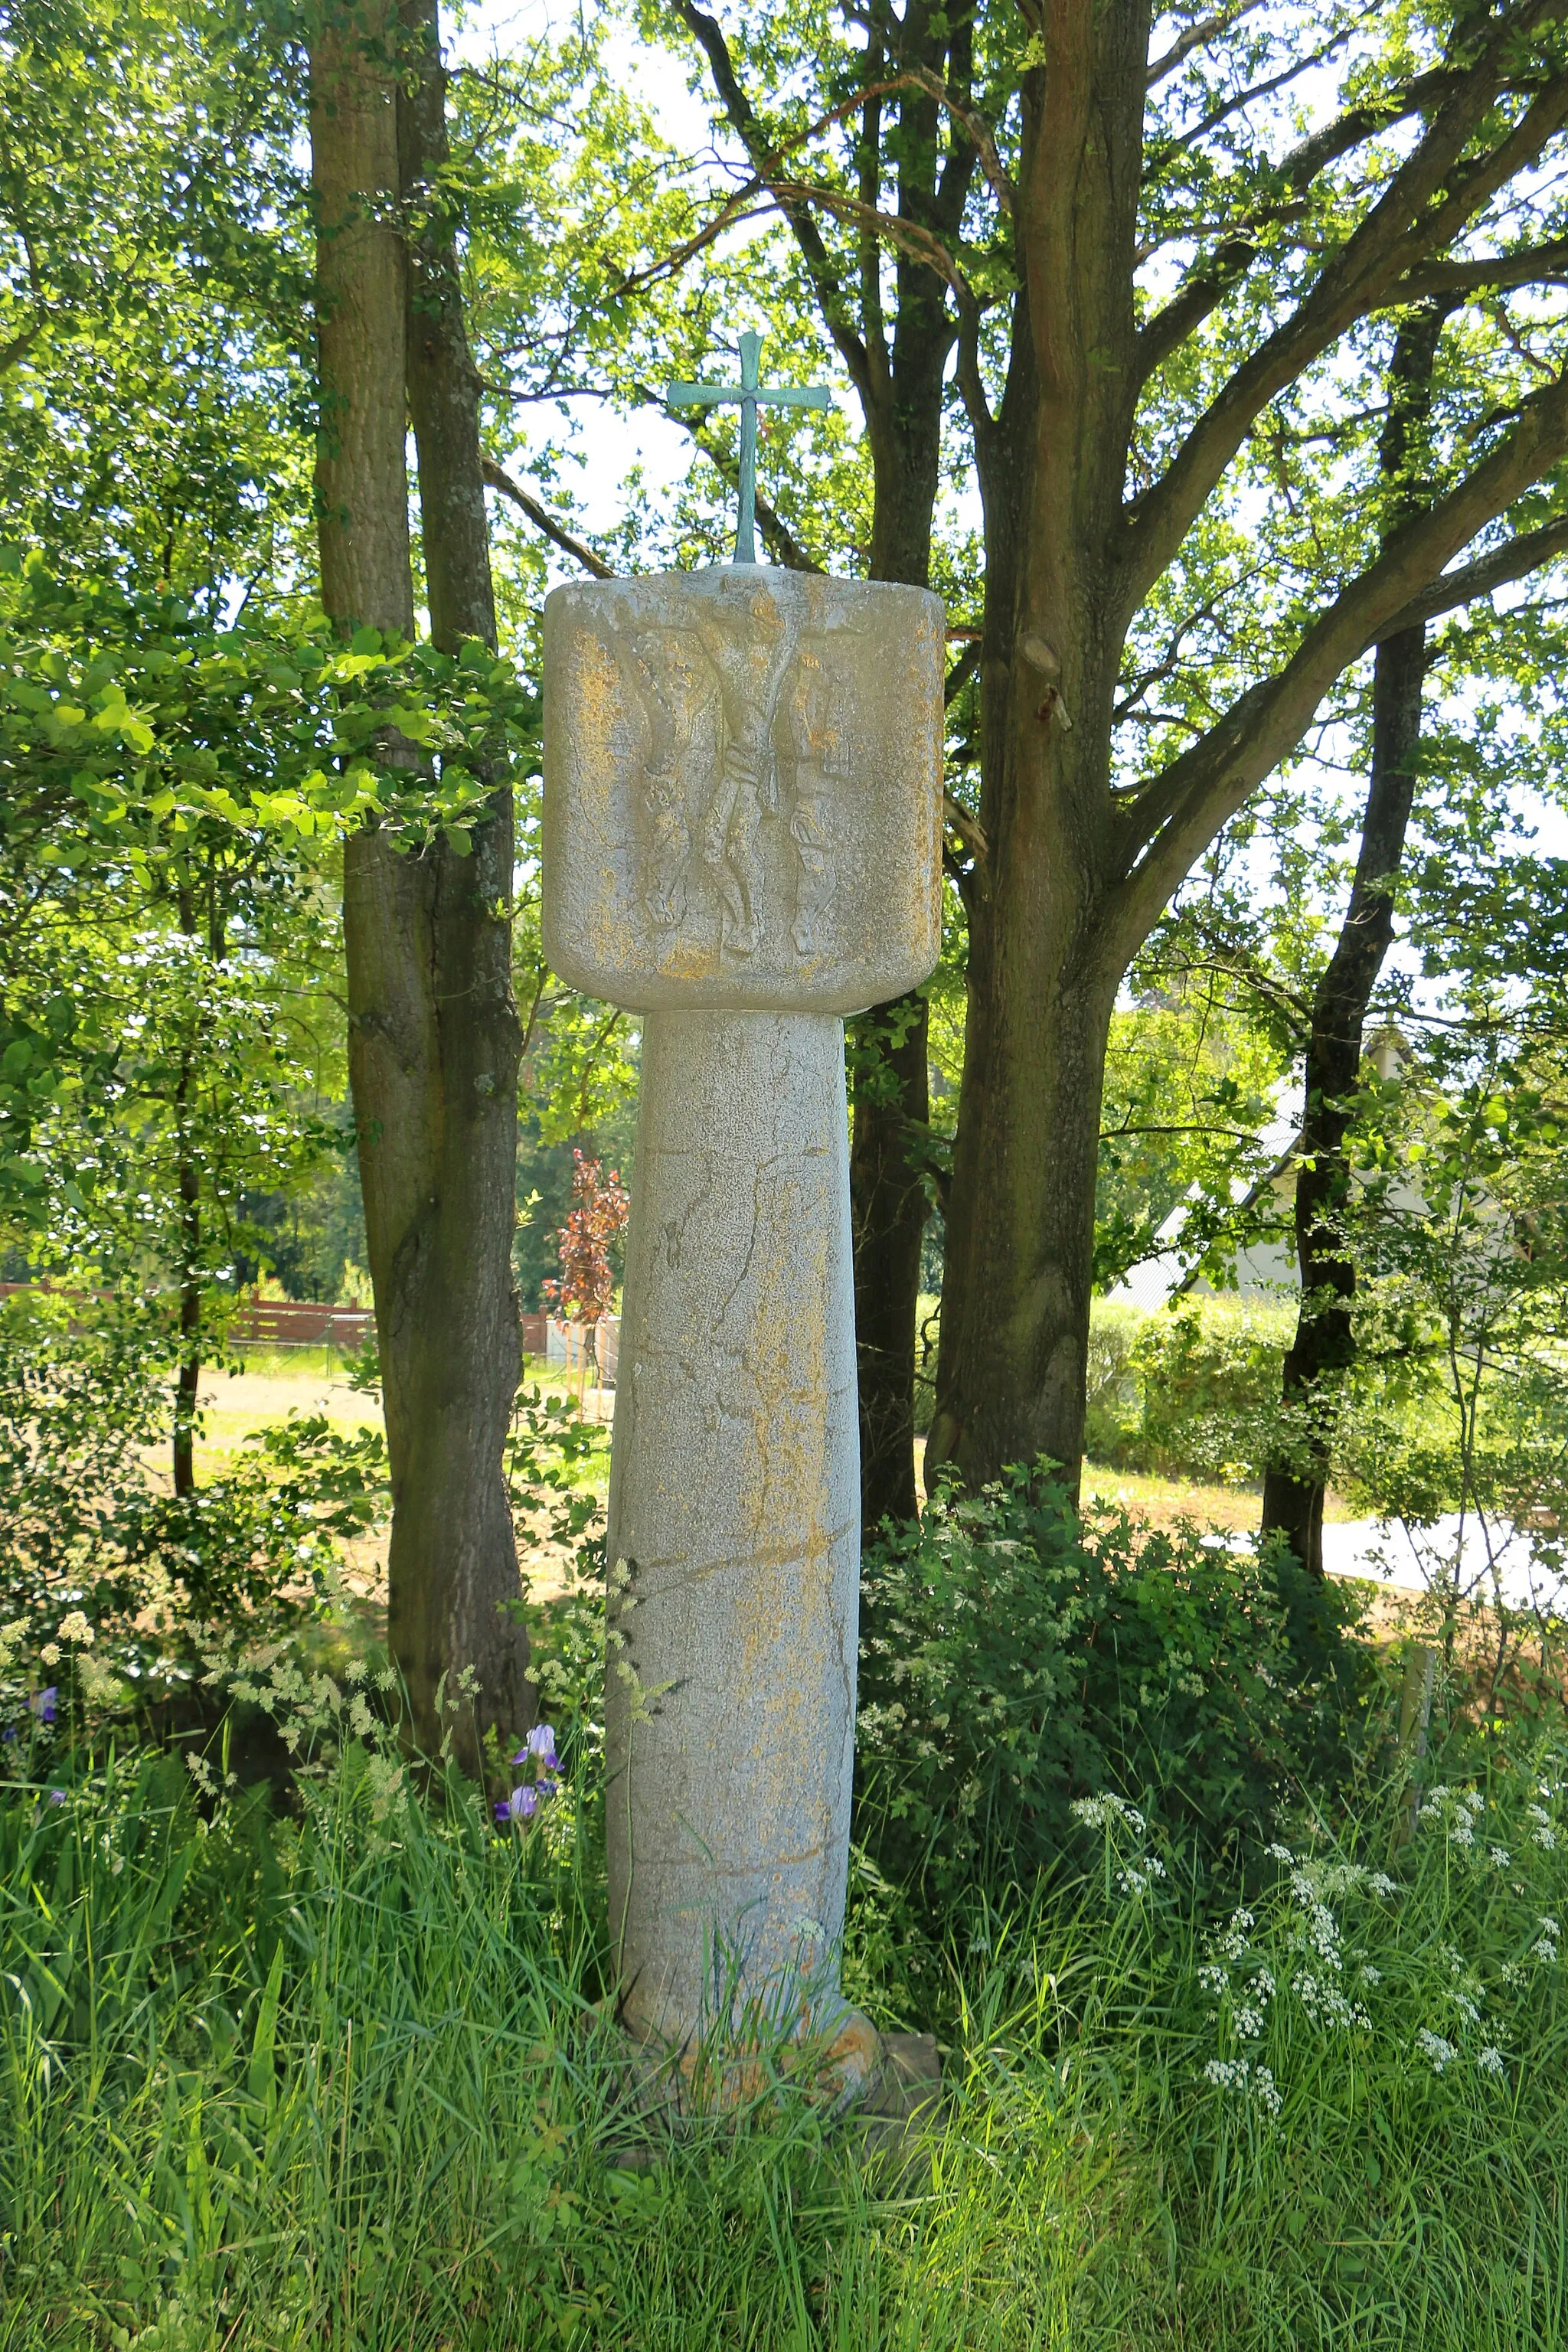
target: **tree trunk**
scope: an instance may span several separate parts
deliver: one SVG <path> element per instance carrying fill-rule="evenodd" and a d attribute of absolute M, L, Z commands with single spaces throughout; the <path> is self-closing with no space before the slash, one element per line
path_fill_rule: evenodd
<path fill-rule="evenodd" d="M 914 1379 L 921 1259 L 928 1204 L 921 1176 L 929 1123 L 929 1015 L 925 996 L 917 993 L 880 1006 L 854 1024 L 852 1035 L 853 1137 L 850 1165 L 863 1539 L 872 1540 L 884 1519 L 909 1520 L 919 1510 L 914 1467 Z"/>
<path fill-rule="evenodd" d="M 1366 1013 L 1394 933 L 1394 896 L 1416 782 L 1426 656 L 1425 626 L 1417 625 L 1378 644 L 1374 659 L 1369 781 L 1356 872 L 1342 932 L 1314 996 L 1305 1068 L 1304 1105 L 1294 1210 L 1300 1296 L 1297 1330 L 1284 1364 L 1282 1398 L 1298 1433 L 1289 1452 L 1265 1468 L 1261 1531 L 1281 1535 L 1309 1574 L 1323 1577 L 1322 1521 L 1331 1464 L 1333 1397 L 1355 1359 L 1352 1311 L 1356 1273 L 1342 1231 L 1351 1182 L 1345 1140 L 1355 1115 Z M 1434 362 L 1446 310 L 1422 312 L 1397 337 L 1390 373 L 1390 406 L 1379 452 L 1391 507 L 1384 537 L 1416 502 L 1410 478 L 1430 415 Z"/>
<path fill-rule="evenodd" d="M 200 1270 L 201 1223 L 198 1175 L 184 1127 L 193 1072 L 189 1053 L 183 1059 L 178 1091 L 180 1127 L 177 1178 L 180 1204 L 179 1336 L 172 1445 L 173 1488 L 176 1498 L 195 1494 L 194 1442 L 197 1412 L 202 1349 L 201 1282 Z"/>
<path fill-rule="evenodd" d="M 176 1095 L 176 1139 L 180 1248 L 178 1284 L 178 1346 L 172 1446 L 173 1489 L 176 1497 L 186 1498 L 196 1492 L 194 1453 L 203 1349 L 200 1176 L 191 1138 L 192 1093 L 195 1076 L 195 1044 L 192 1039 L 183 1050 Z M 199 929 L 194 892 L 183 886 L 177 896 L 177 920 L 186 939 L 196 937 Z M 209 916 L 208 948 L 215 965 L 223 962 L 223 931 L 214 907 Z M 205 1016 L 198 1016 L 198 1030 L 208 1026 Z"/>
<path fill-rule="evenodd" d="M 1112 720 L 1123 628 L 1116 562 L 1131 390 L 1131 258 L 1136 215 L 1145 8 L 1047 12 L 1048 64 L 1025 77 L 1017 222 L 1020 250 L 1034 257 L 1016 299 L 1007 383 L 998 417 L 973 417 L 987 553 L 981 665 L 983 856 L 972 872 L 965 1051 L 950 1201 L 936 1403 L 926 1465 L 951 1462 L 972 1491 L 1009 1465 L 1053 1464 L 1075 1496 L 1080 1475 L 1103 1070 L 1116 992 L 1131 950 L 1123 839 L 1108 821 Z M 966 371 L 978 380 L 977 345 Z"/>
<path fill-rule="evenodd" d="M 406 1172 L 389 1261 L 387 1359 L 395 1365 L 405 1464 L 391 1545 L 391 1638 L 425 1738 L 434 1735 L 440 1680 L 472 1668 L 479 1695 L 458 1726 L 457 1750 L 470 1770 L 481 1764 L 475 1731 L 525 1732 L 536 1711 L 503 1452 L 521 1365 L 520 1311 L 510 1255 L 516 1218 L 516 1087 L 521 1040 L 510 971 L 514 814 L 502 750 L 483 772 L 491 792 L 467 856 L 442 841 L 426 857 L 425 919 L 432 1045 L 424 1164 Z M 437 0 L 405 0 L 405 76 L 397 99 L 400 182 L 410 221 L 406 387 L 416 443 L 426 586 L 434 643 L 450 654 L 472 639 L 495 651 L 496 627 L 479 426 L 479 387 L 464 326 L 453 225 L 443 210 L 438 179 L 447 153 Z"/>
<path fill-rule="evenodd" d="M 354 835 L 345 850 L 344 929 L 348 971 L 350 1071 L 380 1351 L 394 1506 L 391 1559 L 393 1645 L 407 1684 L 415 1740 L 433 1754 L 449 1727 L 461 1761 L 478 1770 L 483 1726 L 527 1727 L 524 1635 L 495 1605 L 520 1596 L 499 1455 L 516 1378 L 518 1335 L 510 1306 L 510 1193 L 502 1277 L 494 1263 L 494 1190 L 498 1126 L 508 1129 L 516 1050 L 505 972 L 475 882 L 503 901 L 510 892 L 510 857 L 490 842 L 462 862 L 444 848 L 417 858 L 395 854 L 374 830 Z M 396 60 L 401 25 L 389 0 L 329 19 L 311 58 L 312 165 L 318 212 L 318 345 L 322 420 L 317 470 L 323 604 L 342 629 L 365 624 L 406 639 L 414 630 L 405 446 L 408 403 L 407 259 L 401 219 Z M 444 1676 L 453 1696 L 467 1668 L 484 1683 L 479 1705 L 445 1718 L 437 1698 Z M 434 531 L 442 593 L 456 597 L 447 535 Z M 420 374 L 428 438 L 430 361 L 422 354 Z M 462 1221 L 478 1213 L 482 1230 L 470 1237 Z"/>
<path fill-rule="evenodd" d="M 853 1026 L 851 1053 L 853 1129 L 850 1171 L 860 1433 L 862 1537 L 871 1541 L 884 1519 L 909 1520 L 919 1508 L 914 1466 L 914 1384 L 921 1249 L 929 1206 L 924 1182 L 930 1147 L 929 1007 L 922 992 L 876 1007 Z M 932 518 L 939 480 L 945 363 L 952 339 L 942 281 L 929 270 L 902 259 L 899 272 L 899 308 L 886 381 L 874 384 L 866 404 L 875 487 L 868 576 L 922 587 L 929 584 Z M 910 131 L 934 143 L 934 122 L 922 121 Z M 906 185 L 904 203 L 919 201 Z"/>

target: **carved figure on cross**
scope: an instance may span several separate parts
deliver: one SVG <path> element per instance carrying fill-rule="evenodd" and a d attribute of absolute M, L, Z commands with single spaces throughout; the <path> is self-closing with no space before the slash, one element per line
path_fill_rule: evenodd
<path fill-rule="evenodd" d="M 749 331 L 740 336 L 741 384 L 721 386 L 673 382 L 666 391 L 669 406 L 739 404 L 741 411 L 738 520 L 733 563 L 752 565 L 757 562 L 754 522 L 757 408 L 762 404 L 826 410 L 831 403 L 826 387 L 763 387 L 760 383 L 760 355 L 763 338 Z"/>

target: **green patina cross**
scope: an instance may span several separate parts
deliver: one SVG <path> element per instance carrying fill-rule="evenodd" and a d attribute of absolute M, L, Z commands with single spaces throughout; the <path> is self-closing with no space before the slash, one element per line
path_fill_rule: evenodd
<path fill-rule="evenodd" d="M 826 387 L 793 388 L 763 388 L 758 378 L 763 337 L 747 331 L 739 338 L 742 382 L 739 386 L 714 386 L 674 382 L 668 387 L 667 399 L 671 406 L 738 404 L 742 410 L 739 482 L 739 512 L 733 562 L 748 565 L 756 562 L 754 517 L 757 410 L 760 404 L 826 410 L 830 404 L 830 394 Z"/>

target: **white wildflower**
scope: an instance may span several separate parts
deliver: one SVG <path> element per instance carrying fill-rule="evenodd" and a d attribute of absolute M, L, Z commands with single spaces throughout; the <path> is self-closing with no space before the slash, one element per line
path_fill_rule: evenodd
<path fill-rule="evenodd" d="M 97 1706 L 116 1704 L 123 1696 L 122 1686 L 114 1673 L 104 1661 L 85 1654 L 79 1661 L 78 1669 L 83 1695 L 89 1705 Z"/>
<path fill-rule="evenodd" d="M 1226 1930 L 1215 1939 L 1215 1948 L 1222 1958 L 1231 1960 L 1238 1959 L 1246 1950 L 1247 1935 L 1255 1925 L 1255 1916 L 1244 1907 L 1238 1907 L 1233 1914 Z"/>
<path fill-rule="evenodd" d="M 58 1643 L 51 1641 L 42 1645 L 38 1654 L 43 1664 L 51 1666 L 58 1664 L 62 1654 Z"/>
<path fill-rule="evenodd" d="M 1384 1872 L 1374 1872 L 1370 1874 L 1367 1883 L 1369 1891 L 1380 1896 L 1392 1896 L 1399 1891 L 1397 1882 Z"/>
<path fill-rule="evenodd" d="M 1480 2050 L 1476 2060 L 1478 2070 L 1486 2074 L 1500 2076 L 1504 2074 L 1504 2061 L 1500 2050 L 1494 2045 L 1487 2045 Z"/>
<path fill-rule="evenodd" d="M 1444 2037 L 1426 2029 L 1421 2029 L 1416 2035 L 1417 2044 L 1428 2060 L 1435 2074 L 1439 2075 L 1458 2053 L 1456 2046 Z"/>
<path fill-rule="evenodd" d="M 1252 2040 L 1259 2037 L 1266 2022 L 1264 2010 L 1246 2001 L 1237 2003 L 1232 2014 L 1232 2026 L 1237 2037 L 1244 2040 Z"/>
<path fill-rule="evenodd" d="M 1361 1982 L 1369 1987 L 1374 1986 L 1381 1982 L 1383 1972 L 1371 1963 L 1363 1962 L 1361 1966 L 1359 1973 Z"/>
<path fill-rule="evenodd" d="M 1250 2095 L 1272 2117 L 1279 2115 L 1282 2102 L 1271 2071 L 1265 2065 L 1245 2059 L 1229 2060 L 1215 2058 L 1206 2062 L 1203 2071 L 1205 2079 L 1217 2087 L 1242 2095 Z"/>
<path fill-rule="evenodd" d="M 1288 1866 L 1294 1866 L 1296 1859 L 1293 1852 L 1282 1843 L 1276 1841 L 1269 1843 L 1265 1850 L 1267 1855 Z"/>
<path fill-rule="evenodd" d="M 1206 1991 L 1217 1994 L 1228 1990 L 1228 1971 L 1224 1966 L 1212 1962 L 1201 1963 L 1197 1970 L 1197 1977 L 1200 1987 Z"/>
<path fill-rule="evenodd" d="M 95 1632 L 83 1612 L 77 1610 L 68 1613 L 60 1622 L 58 1631 L 62 1640 L 74 1645 L 85 1648 L 91 1646 L 95 1640 Z"/>
<path fill-rule="evenodd" d="M 1074 1817 L 1090 1828 L 1106 1828 L 1119 1822 L 1124 1822 L 1136 1832 L 1142 1834 L 1146 1827 L 1145 1818 L 1142 1812 L 1113 1793 L 1102 1794 L 1072 1801 L 1069 1810 Z"/>
<path fill-rule="evenodd" d="M 1292 1988 L 1314 2023 L 1330 2027 L 1369 2028 L 1371 2023 L 1369 2014 L 1362 2004 L 1351 2000 L 1336 1982 L 1320 1977 L 1309 1970 L 1302 1970 L 1295 1979 Z"/>
<path fill-rule="evenodd" d="M 1493 1844 L 1489 1850 L 1489 1857 L 1493 1866 L 1500 1870 L 1505 1870 L 1510 1866 L 1510 1856 L 1507 1849 Z"/>
<path fill-rule="evenodd" d="M 1115 1883 L 1123 1894 L 1136 1897 L 1146 1894 L 1154 1881 L 1166 1877 L 1164 1866 L 1157 1858 L 1144 1857 L 1141 1865 L 1131 1864 L 1118 1869 Z"/>

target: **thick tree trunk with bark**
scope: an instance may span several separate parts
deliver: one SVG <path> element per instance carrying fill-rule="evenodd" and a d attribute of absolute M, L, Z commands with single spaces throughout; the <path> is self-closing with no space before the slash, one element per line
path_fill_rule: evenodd
<path fill-rule="evenodd" d="M 1024 74 L 1016 183 L 1002 188 L 1018 279 L 1005 397 L 993 415 L 982 364 L 983 303 L 959 281 L 958 378 L 974 433 L 986 543 L 981 825 L 967 881 L 971 937 L 965 1057 L 952 1188 L 937 1401 L 927 1465 L 952 1461 L 971 1487 L 1044 1454 L 1077 1479 L 1081 1451 L 1100 1085 L 1109 1024 L 1121 977 L 1172 895 L 1229 818 L 1299 742 L 1336 677 L 1368 649 L 1556 557 L 1568 535 L 1560 518 L 1450 571 L 1444 568 L 1555 465 L 1568 440 L 1568 378 L 1546 381 L 1440 499 L 1400 522 L 1360 572 L 1331 581 L 1290 649 L 1172 757 L 1140 780 L 1111 770 L 1121 654 L 1137 613 L 1170 570 L 1271 402 L 1376 311 L 1460 299 L 1500 265 L 1447 258 L 1477 213 L 1568 122 L 1568 77 L 1548 63 L 1530 115 L 1475 157 L 1521 42 L 1542 38 L 1551 0 L 1470 23 L 1451 63 L 1398 101 L 1423 127 L 1279 324 L 1247 332 L 1231 374 L 1158 457 L 1132 436 L 1142 391 L 1263 260 L 1249 231 L 1199 257 L 1164 306 L 1138 321 L 1134 309 L 1149 8 L 1058 0 L 1040 18 L 1041 62 Z M 1354 104 L 1275 167 L 1279 186 L 1300 190 L 1373 134 L 1372 116 Z M 1547 270 L 1555 252 L 1543 247 L 1522 272 Z"/>
<path fill-rule="evenodd" d="M 919 1509 L 914 1465 L 914 1377 L 921 1249 L 929 1206 L 925 1185 L 930 1146 L 929 1008 L 923 992 L 877 1007 L 856 1025 L 850 1183 L 854 1254 L 863 1536 L 871 1538 L 885 1518 L 907 1521 Z M 929 583 L 932 520 L 939 478 L 945 364 L 952 340 L 940 280 L 929 270 L 907 264 L 901 270 L 898 318 L 884 380 L 878 378 L 867 407 L 875 486 L 869 576 L 920 586 Z"/>
<path fill-rule="evenodd" d="M 850 1169 L 860 1427 L 863 1536 L 869 1539 L 886 1518 L 908 1520 L 919 1507 L 914 1468 L 914 1383 L 921 1250 L 929 1207 L 926 1187 L 930 1156 L 929 1007 L 922 992 L 873 1009 L 858 1026 L 854 1045 L 853 1135 Z M 896 268 L 897 312 L 891 339 L 867 335 L 864 403 L 873 467 L 873 515 L 868 572 L 871 578 L 929 585 L 933 514 L 939 484 L 946 365 L 954 335 L 942 281 L 932 270 L 902 255 Z M 929 162 L 937 152 L 938 113 L 933 99 L 922 92 L 903 98 L 899 132 L 906 161 L 900 199 L 904 215 L 938 226 L 951 219 L 973 165 L 963 156 L 939 179 Z M 927 67 L 941 69 L 946 33 L 910 11 L 905 35 L 933 45 Z M 954 64 L 967 71 L 967 37 L 959 32 Z M 863 272 L 863 296 L 871 292 L 871 273 Z"/>
<path fill-rule="evenodd" d="M 1356 1273 L 1342 1231 L 1351 1181 L 1345 1141 L 1355 1116 L 1367 1011 L 1394 934 L 1394 898 L 1416 782 L 1426 659 L 1426 629 L 1419 624 L 1380 643 L 1374 659 L 1368 789 L 1351 899 L 1333 954 L 1315 990 L 1305 1065 L 1304 1105 L 1294 1208 L 1300 1297 L 1297 1330 L 1284 1364 L 1283 1394 L 1297 1442 L 1265 1471 L 1261 1531 L 1281 1535 L 1309 1574 L 1323 1577 L 1322 1525 L 1331 1453 L 1331 1420 L 1336 1391 L 1356 1359 L 1352 1316 Z M 1431 407 L 1433 370 L 1446 310 L 1418 315 L 1397 337 L 1390 372 L 1390 404 L 1379 453 L 1394 517 L 1423 503 L 1413 481 Z"/>
<path fill-rule="evenodd" d="M 391 1637 L 420 1722 L 433 1727 L 440 1678 L 472 1667 L 479 1693 L 458 1727 L 458 1751 L 471 1769 L 479 1766 L 470 1723 L 519 1734 L 532 1725 L 535 1706 L 503 1452 L 521 1365 L 520 1313 L 510 1255 L 516 1218 L 516 1089 L 521 1035 L 510 984 L 513 805 L 500 748 L 484 776 L 491 793 L 465 856 L 443 841 L 427 855 L 426 922 L 435 1046 L 426 1126 L 430 1159 L 409 1187 L 392 1257 L 387 1344 L 398 1360 L 405 1465 L 390 1549 Z M 437 192 L 447 148 L 437 0 L 409 0 L 404 10 L 405 73 L 397 101 L 401 184 L 409 226 L 407 385 L 416 443 L 432 640 L 449 654 L 471 639 L 495 650 L 496 628 L 479 425 L 479 387 L 464 326 L 453 229 Z"/>
<path fill-rule="evenodd" d="M 918 1504 L 914 1469 L 914 1380 L 921 1262 L 928 1204 L 922 1177 L 929 1128 L 929 1014 L 925 997 L 916 993 L 879 1007 L 855 1024 L 851 1054 L 853 1126 L 850 1163 L 863 1537 L 871 1538 L 884 1519 L 905 1520 L 915 1517 Z"/>
<path fill-rule="evenodd" d="M 965 1055 L 951 1193 L 936 1404 L 926 1461 L 951 1463 L 972 1488 L 1008 1465 L 1050 1460 L 1076 1492 L 1082 1440 L 1101 1091 L 1110 1018 L 1129 948 L 1123 844 L 1108 820 L 1111 722 L 1122 635 L 1115 555 L 1133 389 L 1129 367 L 1113 363 L 1133 342 L 1131 291 L 1147 9 L 1059 12 L 1046 70 L 1026 77 L 1016 235 L 1032 263 L 1018 298 L 1008 381 L 998 417 L 974 416 L 988 562 L 981 662 L 983 856 L 972 874 Z M 979 413 L 973 344 L 961 358 Z M 1044 114 L 1047 86 L 1058 120 Z"/>
<path fill-rule="evenodd" d="M 344 915 L 350 1020 L 349 1058 L 382 1369 L 394 1508 L 390 1566 L 392 1646 L 408 1686 L 415 1740 L 432 1754 L 449 1728 L 461 1762 L 478 1771 L 485 1725 L 521 1730 L 531 1720 L 526 1641 L 514 1604 L 521 1597 L 500 1457 L 520 1359 L 510 1278 L 512 1123 L 517 1050 L 504 923 L 496 911 L 510 899 L 510 809 L 492 819 L 473 856 L 395 855 L 376 831 L 358 834 L 345 850 Z M 319 359 L 322 415 L 317 470 L 323 604 L 342 628 L 368 625 L 405 638 L 414 633 L 405 446 L 410 387 L 416 379 L 432 470 L 426 534 L 433 605 L 447 640 L 494 634 L 489 598 L 475 595 L 471 526 L 465 536 L 460 416 L 452 452 L 436 447 L 447 423 L 439 377 L 451 354 L 449 321 L 418 278 L 425 342 L 413 366 L 408 350 L 409 268 L 402 219 L 397 60 L 403 27 L 389 0 L 330 17 L 312 53 L 312 163 L 319 217 Z M 478 1704 L 443 1714 L 437 1693 L 457 1697 L 467 1669 L 480 1685 Z"/>

